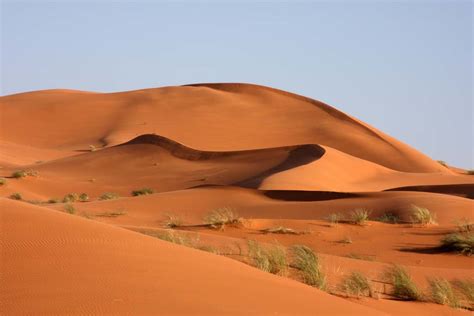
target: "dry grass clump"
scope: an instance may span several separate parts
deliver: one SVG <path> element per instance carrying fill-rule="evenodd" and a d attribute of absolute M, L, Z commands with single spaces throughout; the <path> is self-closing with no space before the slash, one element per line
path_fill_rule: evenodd
<path fill-rule="evenodd" d="M 405 300 L 421 300 L 422 296 L 421 292 L 411 278 L 410 274 L 408 272 L 403 266 L 393 265 L 385 271 L 385 277 L 393 286 L 392 295 L 398 298 Z"/>
<path fill-rule="evenodd" d="M 119 194 L 111 192 L 107 192 L 103 194 L 99 197 L 99 200 L 111 200 L 116 199 L 120 197 Z"/>
<path fill-rule="evenodd" d="M 94 215 L 97 217 L 105 217 L 114 218 L 123 215 L 127 214 L 125 213 L 127 212 L 120 210 L 115 211 L 104 212 L 100 213 Z"/>
<path fill-rule="evenodd" d="M 319 258 L 317 254 L 313 252 L 313 250 L 306 246 L 302 245 L 296 245 L 291 248 L 292 255 L 293 257 L 291 266 L 299 270 L 304 283 L 323 290 L 326 289 L 326 278 L 321 268 Z"/>
<path fill-rule="evenodd" d="M 441 244 L 440 248 L 447 251 L 458 252 L 470 256 L 474 254 L 474 232 L 466 232 L 464 233 L 453 233 L 446 236 L 441 240 Z"/>
<path fill-rule="evenodd" d="M 218 208 L 213 210 L 208 214 L 204 217 L 204 223 L 208 225 L 213 228 L 223 228 L 227 225 L 238 225 L 243 223 L 243 219 L 239 217 L 237 213 L 235 213 L 233 209 L 226 207 Z"/>
<path fill-rule="evenodd" d="M 6 185 L 7 184 L 7 180 L 4 178 L 0 178 L 0 186 Z"/>
<path fill-rule="evenodd" d="M 164 226 L 170 228 L 176 228 L 182 226 L 183 226 L 183 222 L 179 216 L 178 215 L 170 214 L 165 214 L 166 218 L 164 222 Z"/>
<path fill-rule="evenodd" d="M 385 223 L 396 224 L 400 222 L 400 218 L 398 215 L 388 212 L 389 213 L 385 213 L 378 218 L 377 217 L 377 221 L 383 222 Z"/>
<path fill-rule="evenodd" d="M 142 232 L 142 233 L 158 238 L 162 240 L 189 247 L 196 248 L 199 241 L 199 237 L 197 235 L 193 238 L 186 234 L 179 233 L 175 231 L 170 231 L 168 230 L 163 232 L 147 231 Z"/>
<path fill-rule="evenodd" d="M 136 190 L 132 191 L 132 196 L 148 195 L 151 194 L 155 193 L 155 191 L 153 189 L 149 188 L 143 188 Z"/>
<path fill-rule="evenodd" d="M 460 305 L 458 297 L 450 283 L 446 280 L 441 278 L 433 278 L 428 280 L 430 290 L 431 298 L 435 303 L 443 305 L 447 305 L 451 307 L 460 307 Z"/>
<path fill-rule="evenodd" d="M 78 196 L 78 200 L 81 202 L 85 202 L 89 201 L 89 197 L 88 194 L 84 193 L 82 193 Z"/>
<path fill-rule="evenodd" d="M 474 223 L 470 220 L 466 218 L 463 218 L 455 222 L 459 232 L 463 233 L 470 232 L 474 231 Z"/>
<path fill-rule="evenodd" d="M 64 208 L 65 212 L 66 212 L 70 214 L 74 214 L 76 210 L 75 209 L 73 205 L 71 204 L 65 204 Z"/>
<path fill-rule="evenodd" d="M 248 243 L 248 255 L 255 267 L 264 271 L 274 274 L 282 275 L 285 274 L 288 268 L 288 263 L 286 257 L 286 252 L 285 248 L 279 245 L 269 246 L 271 247 L 262 247 L 257 241 L 249 240 Z"/>
<path fill-rule="evenodd" d="M 424 226 L 435 224 L 437 223 L 436 220 L 436 216 L 433 212 L 432 214 L 429 209 L 413 205 L 412 204 L 411 209 L 411 219 L 414 224 L 418 224 Z"/>
<path fill-rule="evenodd" d="M 37 176 L 37 172 L 32 170 L 16 170 L 18 171 L 14 171 L 11 176 L 16 179 L 23 178 L 29 176 Z"/>
<path fill-rule="evenodd" d="M 15 193 L 14 193 L 9 196 L 11 198 L 9 199 L 18 200 L 22 200 L 23 198 L 21 194 L 17 192 Z"/>
<path fill-rule="evenodd" d="M 343 215 L 336 213 L 331 213 L 333 214 L 329 214 L 326 218 L 329 222 L 331 224 L 329 225 L 334 227 L 338 225 L 340 221 L 342 221 L 344 219 Z"/>
<path fill-rule="evenodd" d="M 75 202 L 79 200 L 79 195 L 76 193 L 69 193 L 64 196 L 63 201 L 64 203 L 68 203 Z"/>
<path fill-rule="evenodd" d="M 366 296 L 373 297 L 374 293 L 371 284 L 369 280 L 365 275 L 360 272 L 353 272 L 345 277 L 344 277 L 339 287 L 342 291 L 346 293 L 347 296 L 357 296 L 355 297 Z"/>
<path fill-rule="evenodd" d="M 461 301 L 466 303 L 466 304 L 462 306 L 468 307 L 469 305 L 470 309 L 474 309 L 474 280 L 461 280 L 457 279 L 452 281 L 452 284 L 458 294 Z"/>
<path fill-rule="evenodd" d="M 351 213 L 350 217 L 353 224 L 362 226 L 367 224 L 367 222 L 369 219 L 370 211 L 365 209 L 356 209 Z"/>
<path fill-rule="evenodd" d="M 302 234 L 302 232 L 298 232 L 291 228 L 289 228 L 281 226 L 276 226 L 278 227 L 274 227 L 268 228 L 261 230 L 261 232 L 266 234 L 270 233 L 275 234 L 287 234 L 298 235 Z"/>
<path fill-rule="evenodd" d="M 352 253 L 349 253 L 346 257 L 359 260 L 370 261 L 375 261 L 375 256 L 373 255 L 364 255 Z"/>

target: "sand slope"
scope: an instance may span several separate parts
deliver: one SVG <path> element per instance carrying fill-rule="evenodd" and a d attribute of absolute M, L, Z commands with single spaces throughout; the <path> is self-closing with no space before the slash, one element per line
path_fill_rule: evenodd
<path fill-rule="evenodd" d="M 381 315 L 381 313 L 340 299 L 294 281 L 273 276 L 227 258 L 213 255 L 204 252 L 170 244 L 150 237 L 22 203 L 1 199 L 0 203 L 1 221 L 2 277 L 0 296 L 3 314 L 133 314 L 137 315 L 166 314 L 198 314 L 311 315 L 316 313 Z"/>

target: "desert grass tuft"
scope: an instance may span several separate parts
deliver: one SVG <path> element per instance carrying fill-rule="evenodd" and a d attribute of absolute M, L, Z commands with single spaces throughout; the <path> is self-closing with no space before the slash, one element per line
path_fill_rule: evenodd
<path fill-rule="evenodd" d="M 213 228 L 222 228 L 227 225 L 240 225 L 243 221 L 233 209 L 227 207 L 223 207 L 212 210 L 209 214 L 207 214 L 204 219 L 204 223 L 208 225 Z"/>
<path fill-rule="evenodd" d="M 64 203 L 68 203 L 75 202 L 79 200 L 79 195 L 76 193 L 69 193 L 64 196 L 63 201 Z"/>
<path fill-rule="evenodd" d="M 346 293 L 347 296 L 354 296 L 358 297 L 363 296 L 374 297 L 374 292 L 372 286 L 369 280 L 365 275 L 360 272 L 352 272 L 352 273 L 344 277 L 339 287 L 342 291 Z"/>
<path fill-rule="evenodd" d="M 189 247 L 195 248 L 199 247 L 197 245 L 199 241 L 199 237 L 197 236 L 196 235 L 193 239 L 190 235 L 179 233 L 175 231 L 168 231 L 168 230 L 163 232 L 147 231 L 141 233 L 143 233 L 157 238 L 162 240 Z"/>
<path fill-rule="evenodd" d="M 341 240 L 340 239 L 339 243 L 348 244 L 352 244 L 353 242 L 350 236 L 346 236 Z"/>
<path fill-rule="evenodd" d="M 272 227 L 261 230 L 262 233 L 269 234 L 267 233 L 276 234 L 287 234 L 298 235 L 303 234 L 303 232 L 299 232 L 291 228 L 289 228 L 281 226 L 276 226 L 278 227 Z"/>
<path fill-rule="evenodd" d="M 4 178 L 0 178 L 0 186 L 6 185 L 7 184 L 7 180 Z"/>
<path fill-rule="evenodd" d="M 411 219 L 414 224 L 418 224 L 422 226 L 428 226 L 426 225 L 436 224 L 436 215 L 429 210 L 429 209 L 413 205 L 412 204 L 411 209 Z"/>
<path fill-rule="evenodd" d="M 104 212 L 96 214 L 94 215 L 97 217 L 105 217 L 114 218 L 123 215 L 127 214 L 125 213 L 127 212 L 120 210 L 116 210 L 118 211 L 112 211 Z"/>
<path fill-rule="evenodd" d="M 18 200 L 22 200 L 23 198 L 21 194 L 17 192 L 15 193 L 14 193 L 9 196 L 11 198 L 9 199 Z"/>
<path fill-rule="evenodd" d="M 396 224 L 400 222 L 400 218 L 398 215 L 388 212 L 389 213 L 385 213 L 378 218 L 377 217 L 377 221 L 383 222 L 385 223 Z"/>
<path fill-rule="evenodd" d="M 410 275 L 407 270 L 403 267 L 398 265 L 393 265 L 386 270 L 384 276 L 393 286 L 392 295 L 398 298 L 405 300 L 422 300 L 422 295 L 420 291 L 412 279 Z"/>
<path fill-rule="evenodd" d="M 27 176 L 27 171 L 25 170 L 17 170 L 12 173 L 12 177 L 15 178 L 23 178 Z"/>
<path fill-rule="evenodd" d="M 460 307 L 459 299 L 451 284 L 447 280 L 440 278 L 433 278 L 428 280 L 430 290 L 431 298 L 435 303 L 443 305 L 447 305 L 451 307 Z"/>
<path fill-rule="evenodd" d="M 459 280 L 461 279 L 456 279 L 452 281 L 452 285 L 459 295 L 461 300 L 466 302 L 465 306 L 469 305 L 472 310 L 474 307 L 474 281 L 473 279 Z"/>
<path fill-rule="evenodd" d="M 352 253 L 350 253 L 346 255 L 346 257 L 359 260 L 370 261 L 375 261 L 375 256 L 373 255 L 364 255 Z"/>
<path fill-rule="evenodd" d="M 369 219 L 370 211 L 365 209 L 357 209 L 350 213 L 351 222 L 353 223 L 353 224 L 362 226 L 367 224 L 367 222 Z"/>
<path fill-rule="evenodd" d="M 67 213 L 72 214 L 74 214 L 76 210 L 75 209 L 73 205 L 71 204 L 66 204 L 64 205 L 64 209 Z"/>
<path fill-rule="evenodd" d="M 99 200 L 111 200 L 116 199 L 120 197 L 117 193 L 109 192 L 107 192 L 103 194 L 99 197 Z"/>
<path fill-rule="evenodd" d="M 81 202 L 85 202 L 89 201 L 89 197 L 87 193 L 82 193 L 78 196 L 78 200 Z"/>
<path fill-rule="evenodd" d="M 255 267 L 264 271 L 269 272 L 273 274 L 284 275 L 288 268 L 288 264 L 286 256 L 286 252 L 285 248 L 279 245 L 275 245 L 264 247 L 260 245 L 257 241 L 250 240 L 248 243 L 248 255 L 252 262 Z"/>
<path fill-rule="evenodd" d="M 174 214 L 165 214 L 166 218 L 164 221 L 164 226 L 170 228 L 176 228 L 182 226 L 183 226 L 183 222 L 179 216 Z"/>
<path fill-rule="evenodd" d="M 291 247 L 292 258 L 292 262 L 291 266 L 299 270 L 302 278 L 303 282 L 314 287 L 324 290 L 326 289 L 326 278 L 324 274 L 321 269 L 320 260 L 317 254 L 310 248 L 306 246 L 302 245 L 295 245 Z"/>
<path fill-rule="evenodd" d="M 457 227 L 459 232 L 464 233 L 469 232 L 473 232 L 474 230 L 474 223 L 470 220 L 466 218 L 462 218 L 462 219 L 455 221 L 455 223 Z"/>
<path fill-rule="evenodd" d="M 464 233 L 453 233 L 446 236 L 441 240 L 441 244 L 440 248 L 446 251 L 458 252 L 466 255 L 470 256 L 474 254 L 474 232 L 468 232 Z"/>
<path fill-rule="evenodd" d="M 340 221 L 342 221 L 344 217 L 343 216 L 343 215 L 337 213 L 334 213 L 330 214 L 325 218 L 329 221 L 330 225 L 330 226 L 334 227 L 338 225 Z"/>
<path fill-rule="evenodd" d="M 149 188 L 143 188 L 136 190 L 132 191 L 132 196 L 148 195 L 151 194 L 155 193 L 155 191 L 153 189 Z"/>

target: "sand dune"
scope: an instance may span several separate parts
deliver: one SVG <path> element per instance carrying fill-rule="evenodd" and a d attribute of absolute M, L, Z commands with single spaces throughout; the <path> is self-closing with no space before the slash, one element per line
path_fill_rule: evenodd
<path fill-rule="evenodd" d="M 248 84 L 196 84 L 113 93 L 98 93 L 70 90 L 45 90 L 0 97 L 0 177 L 4 178 L 0 185 L 0 313 L 8 315 L 24 314 L 225 315 L 398 315 L 463 315 L 469 312 L 427 302 L 400 302 L 390 290 L 391 285 L 379 277 L 391 263 L 405 265 L 422 291 L 429 297 L 427 279 L 434 276 L 448 279 L 474 279 L 471 257 L 439 248 L 442 238 L 474 220 L 474 177 L 461 168 L 444 166 L 396 139 L 322 102 L 276 89 Z M 288 251 L 295 244 L 306 245 L 318 253 L 327 282 L 326 292 L 308 286 L 292 265 L 282 277 L 259 271 L 248 252 L 248 240 L 255 240 L 268 247 L 276 243 Z M 354 299 L 341 292 L 340 283 L 351 271 L 361 271 L 367 275 L 378 299 L 370 298 Z M 148 237 L 171 232 L 163 223 L 168 214 L 182 221 L 172 232 L 181 237 L 196 238 L 203 247 L 215 247 L 213 254 Z M 213 229 L 202 221 L 206 215 L 219 208 L 229 208 L 243 219 L 241 225 Z M 428 209 L 436 218 L 437 223 L 424 226 L 413 223 L 413 205 Z M 368 210 L 369 220 L 357 226 L 351 217 L 355 209 Z M 85 193 L 90 201 L 61 203 L 67 193 Z M 132 190 L 151 188 L 155 194 L 132 197 Z M 288 228 L 296 233 L 282 234 L 268 233 L 267 228 Z M 118 199 L 102 200 L 98 197 L 107 192 L 119 194 Z M 11 175 L 18 170 L 34 171 L 25 177 L 15 178 Z M 331 214 L 338 214 L 341 220 L 337 225 L 327 220 Z M 388 216 L 397 223 L 380 222 Z M 7 198 L 16 193 L 17 201 Z M 464 308 L 474 308 L 463 301 Z"/>

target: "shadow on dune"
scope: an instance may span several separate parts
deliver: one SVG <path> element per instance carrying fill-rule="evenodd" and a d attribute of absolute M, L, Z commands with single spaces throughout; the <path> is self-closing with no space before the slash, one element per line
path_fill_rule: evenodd
<path fill-rule="evenodd" d="M 267 191 L 262 191 L 262 194 L 269 198 L 277 200 L 288 201 L 320 201 L 341 199 L 348 198 L 360 197 L 360 194 L 352 193 L 339 192 L 319 191 L 304 191 L 282 190 L 271 190 Z"/>
<path fill-rule="evenodd" d="M 474 199 L 474 184 L 447 184 L 445 185 L 427 185 L 409 186 L 396 188 L 392 188 L 384 191 L 407 191 L 426 192 L 446 194 L 458 196 L 471 199 Z"/>

